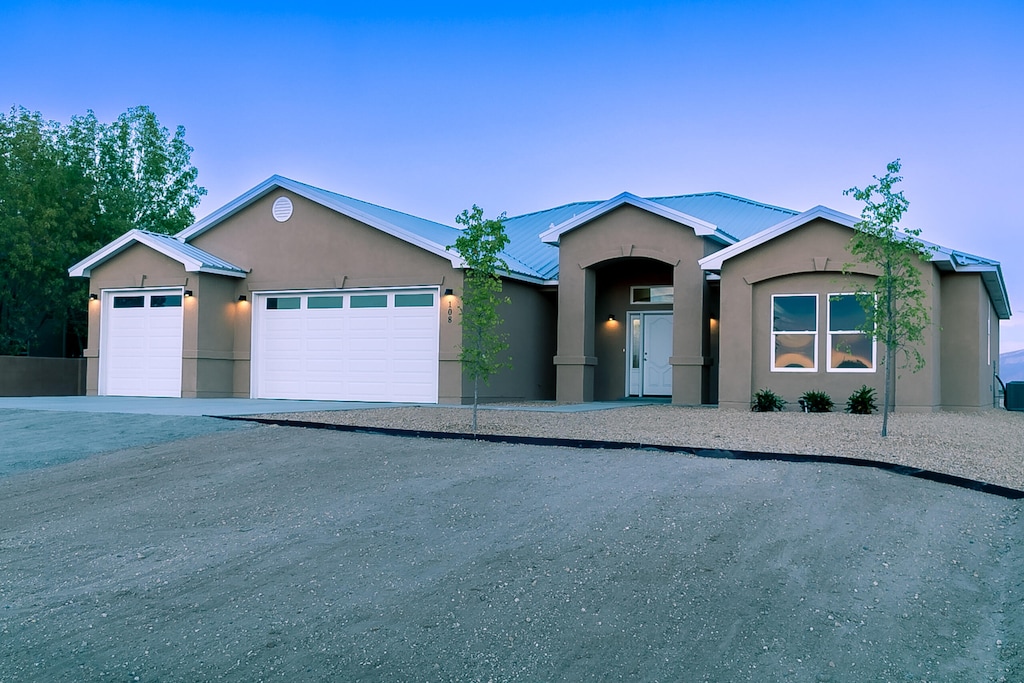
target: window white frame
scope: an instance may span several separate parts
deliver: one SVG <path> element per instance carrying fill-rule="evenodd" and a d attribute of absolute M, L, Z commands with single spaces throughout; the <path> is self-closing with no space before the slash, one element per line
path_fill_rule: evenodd
<path fill-rule="evenodd" d="M 670 305 L 674 303 L 674 285 L 643 285 L 643 286 L 630 286 L 630 303 L 637 305 Z M 646 300 L 637 300 L 637 294 L 638 290 L 647 290 L 650 297 Z"/>
<path fill-rule="evenodd" d="M 769 328 L 771 332 L 771 347 L 770 372 L 776 372 L 809 373 L 818 371 L 818 322 L 819 318 L 818 293 L 791 293 L 789 294 L 773 294 L 771 298 L 771 305 L 769 313 Z M 813 298 L 814 324 L 813 329 L 796 329 L 776 330 L 776 300 L 786 298 Z M 793 336 L 810 336 L 812 340 L 811 348 L 812 356 L 812 367 L 777 367 L 777 349 L 779 345 L 779 337 L 788 335 Z"/>
<path fill-rule="evenodd" d="M 874 336 L 857 329 L 833 329 L 832 320 L 833 313 L 832 309 L 833 299 L 840 297 L 856 297 L 856 293 L 850 292 L 828 293 L 826 304 L 827 330 L 827 344 L 826 351 L 828 359 L 826 365 L 828 373 L 875 373 L 878 365 L 877 360 L 877 341 Z M 849 368 L 833 367 L 833 361 L 834 337 L 844 336 L 859 335 L 870 339 L 870 348 L 871 352 L 870 359 L 871 367 L 853 367 Z"/>

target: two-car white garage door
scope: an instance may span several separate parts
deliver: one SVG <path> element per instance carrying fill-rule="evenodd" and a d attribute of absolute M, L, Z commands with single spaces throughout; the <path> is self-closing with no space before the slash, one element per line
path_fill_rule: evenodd
<path fill-rule="evenodd" d="M 439 293 L 437 287 L 387 290 L 354 290 L 254 293 L 252 305 L 251 395 L 255 398 L 268 398 L 436 403 L 438 398 Z M 183 289 L 149 289 L 104 292 L 99 388 L 100 394 L 135 396 L 180 396 L 182 390 L 183 306 L 186 302 Z"/>
<path fill-rule="evenodd" d="M 254 295 L 253 316 L 252 396 L 260 398 L 416 402 L 437 402 L 439 311 L 437 288 L 421 289 L 258 293 Z"/>

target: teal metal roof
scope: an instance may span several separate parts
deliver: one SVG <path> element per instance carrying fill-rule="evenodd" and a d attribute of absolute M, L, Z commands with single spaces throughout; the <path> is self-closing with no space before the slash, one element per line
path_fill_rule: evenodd
<path fill-rule="evenodd" d="M 443 248 L 452 245 L 461 232 L 456 228 L 418 217 L 402 212 L 315 187 L 304 183 L 294 182 L 307 188 L 309 193 L 323 198 L 326 203 L 342 203 L 357 212 L 366 214 L 404 230 L 417 235 L 438 245 Z"/>
<path fill-rule="evenodd" d="M 750 200 L 720 192 L 705 193 L 649 198 L 649 200 L 716 225 L 719 232 L 724 233 L 735 241 L 748 237 L 798 214 L 799 212 Z"/>
<path fill-rule="evenodd" d="M 231 272 L 242 274 L 246 274 L 247 271 L 233 264 L 190 244 L 181 241 L 169 235 L 142 230 L 137 231 L 154 239 L 168 251 L 180 255 L 183 259 L 197 262 L 201 264 L 201 270 L 211 270 Z"/>

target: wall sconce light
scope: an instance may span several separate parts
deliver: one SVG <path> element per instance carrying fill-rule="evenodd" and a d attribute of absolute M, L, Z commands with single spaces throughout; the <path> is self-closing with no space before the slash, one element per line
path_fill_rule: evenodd
<path fill-rule="evenodd" d="M 247 295 L 243 294 L 241 294 L 240 296 L 239 294 L 238 301 L 241 302 L 246 302 L 247 300 Z"/>
<path fill-rule="evenodd" d="M 186 298 L 194 296 L 193 295 L 193 291 L 188 289 L 184 290 L 184 295 Z"/>
<path fill-rule="evenodd" d="M 97 294 L 95 293 L 90 293 L 89 296 L 89 300 L 91 301 L 95 301 L 99 298 Z"/>
<path fill-rule="evenodd" d="M 449 288 L 444 290 L 444 296 L 452 296 L 455 294 L 454 293 L 453 289 Z"/>
<path fill-rule="evenodd" d="M 609 322 L 615 322 L 616 320 L 616 318 L 614 314 L 609 314 L 607 320 Z"/>

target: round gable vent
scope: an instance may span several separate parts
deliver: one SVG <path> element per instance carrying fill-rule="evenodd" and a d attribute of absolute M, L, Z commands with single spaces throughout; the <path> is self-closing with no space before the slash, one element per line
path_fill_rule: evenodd
<path fill-rule="evenodd" d="M 291 217 L 293 210 L 293 205 L 290 199 L 282 196 L 276 199 L 273 204 L 272 211 L 273 217 L 279 222 L 285 222 Z"/>

